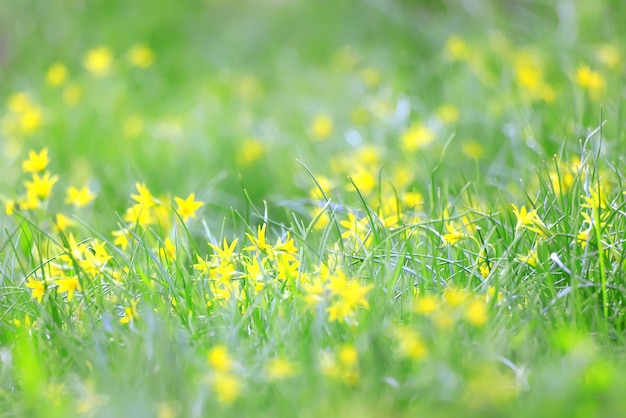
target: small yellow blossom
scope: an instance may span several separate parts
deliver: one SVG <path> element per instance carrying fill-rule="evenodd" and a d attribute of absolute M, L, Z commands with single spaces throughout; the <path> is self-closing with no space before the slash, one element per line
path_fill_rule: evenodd
<path fill-rule="evenodd" d="M 578 68 L 576 75 L 576 80 L 577 84 L 583 88 L 588 91 L 592 98 L 596 99 L 600 97 L 604 90 L 606 82 L 603 76 L 599 73 L 590 69 L 588 66 L 583 65 Z"/>
<path fill-rule="evenodd" d="M 263 143 L 259 140 L 255 138 L 249 138 L 242 143 L 236 156 L 236 160 L 238 165 L 243 167 L 247 167 L 251 165 L 261 158 L 264 152 L 264 148 Z"/>
<path fill-rule="evenodd" d="M 111 51 L 106 47 L 99 47 L 88 51 L 84 57 L 83 64 L 89 72 L 98 77 L 108 75 L 110 72 L 112 67 L 113 57 Z"/>
<path fill-rule="evenodd" d="M 57 213 L 55 219 L 55 227 L 56 227 L 58 231 L 65 232 L 67 229 L 75 224 L 75 221 L 65 215 L 61 213 Z"/>
<path fill-rule="evenodd" d="M 33 133 L 41 126 L 42 122 L 42 112 L 40 108 L 33 105 L 24 112 L 20 114 L 19 120 L 19 124 L 20 132 L 25 135 L 29 135 Z"/>
<path fill-rule="evenodd" d="M 141 44 L 137 44 L 132 47 L 128 52 L 128 58 L 131 64 L 137 67 L 146 68 L 152 66 L 154 62 L 154 53 L 151 49 L 146 46 Z"/>
<path fill-rule="evenodd" d="M 43 199 L 47 199 L 51 194 L 52 189 L 54 185 L 58 180 L 58 175 L 51 176 L 50 172 L 45 172 L 42 177 L 38 174 L 33 172 L 32 181 L 25 181 L 24 184 L 28 194 L 29 193 L 35 196 Z"/>
<path fill-rule="evenodd" d="M 139 300 L 132 300 L 129 306 L 125 307 L 124 310 L 124 315 L 120 318 L 119 323 L 123 325 L 123 324 L 127 324 L 139 318 L 139 314 L 137 309 L 138 301 Z"/>
<path fill-rule="evenodd" d="M 407 327 L 399 327 L 394 330 L 394 336 L 398 341 L 398 345 L 397 349 L 400 355 L 411 359 L 417 361 L 423 360 L 427 355 L 428 351 L 426 346 L 417 332 L 411 328 Z"/>
<path fill-rule="evenodd" d="M 466 291 L 461 289 L 451 288 L 446 288 L 443 295 L 445 300 L 449 306 L 454 307 L 460 306 L 464 303 L 468 296 Z"/>
<path fill-rule="evenodd" d="M 418 296 L 414 303 L 413 309 L 415 313 L 427 315 L 435 312 L 438 307 L 438 302 L 434 297 L 430 296 Z"/>
<path fill-rule="evenodd" d="M 60 63 L 54 63 L 48 70 L 46 74 L 46 83 L 51 86 L 55 87 L 60 85 L 64 83 L 67 78 L 67 67 Z"/>
<path fill-rule="evenodd" d="M 8 217 L 9 216 L 13 215 L 16 209 L 16 204 L 15 200 L 11 199 L 10 199 L 5 202 L 5 213 Z"/>
<path fill-rule="evenodd" d="M 195 194 L 191 193 L 186 199 L 175 197 L 174 199 L 177 205 L 177 209 L 178 214 L 182 217 L 185 222 L 190 218 L 195 218 L 196 214 L 195 213 L 198 209 L 204 205 L 204 203 L 200 201 L 195 201 Z"/>
<path fill-rule="evenodd" d="M 125 228 L 124 228 L 120 230 L 113 231 L 112 234 L 115 238 L 113 242 L 114 245 L 119 246 L 122 250 L 126 250 L 129 244 L 130 240 L 130 235 L 129 231 Z"/>
<path fill-rule="evenodd" d="M 459 230 L 450 222 L 445 222 L 445 226 L 448 233 L 440 235 L 445 245 L 446 244 L 454 245 L 459 241 L 468 237 L 469 236 L 460 230 Z"/>
<path fill-rule="evenodd" d="M 79 189 L 73 186 L 72 186 L 67 189 L 67 195 L 65 201 L 66 204 L 73 204 L 76 208 L 81 208 L 88 205 L 95 199 L 96 195 L 90 191 L 90 190 L 86 185 Z"/>
<path fill-rule="evenodd" d="M 331 134 L 333 130 L 333 123 L 329 116 L 323 115 L 319 115 L 314 118 L 311 127 L 311 131 L 313 135 L 313 139 L 320 141 L 328 139 Z"/>
<path fill-rule="evenodd" d="M 230 405 L 238 398 L 243 388 L 241 381 L 236 377 L 230 374 L 222 372 L 214 373 L 212 384 L 212 389 L 216 393 L 218 402 L 225 405 Z"/>
<path fill-rule="evenodd" d="M 217 345 L 210 350 L 208 354 L 208 360 L 211 366 L 215 369 L 221 372 L 227 372 L 231 370 L 233 366 L 233 361 L 230 357 L 227 350 L 226 346 L 222 345 Z"/>
<path fill-rule="evenodd" d="M 517 255 L 516 259 L 519 261 L 529 265 L 533 267 L 537 267 L 538 261 L 538 256 L 536 248 L 532 248 L 527 255 Z"/>
<path fill-rule="evenodd" d="M 28 173 L 34 173 L 42 171 L 46 168 L 49 163 L 48 152 L 48 148 L 44 148 L 38 153 L 33 150 L 29 151 L 29 158 L 22 163 L 22 168 L 23 172 Z"/>
<path fill-rule="evenodd" d="M 402 134 L 401 139 L 403 149 L 410 152 L 418 150 L 428 145 L 435 140 L 435 136 L 434 131 L 420 123 L 417 123 L 412 125 Z"/>
<path fill-rule="evenodd" d="M 55 282 L 58 286 L 57 292 L 67 292 L 67 301 L 71 301 L 76 290 L 81 290 L 81 287 L 77 277 L 73 276 L 71 277 L 66 277 L 61 279 L 57 279 Z"/>
<path fill-rule="evenodd" d="M 482 327 L 487 321 L 487 308 L 484 300 L 476 299 L 468 304 L 465 310 L 465 319 L 471 324 L 477 327 Z"/>
<path fill-rule="evenodd" d="M 453 60 L 465 60 L 470 58 L 470 51 L 464 40 L 460 37 L 456 35 L 451 35 L 447 40 L 446 44 L 444 49 L 446 54 Z"/>
<path fill-rule="evenodd" d="M 295 376 L 297 373 L 297 368 L 295 364 L 289 361 L 279 357 L 271 360 L 266 366 L 266 371 L 267 379 L 271 381 L 282 380 L 291 377 Z"/>
<path fill-rule="evenodd" d="M 37 299 L 38 303 L 42 304 L 41 303 L 43 297 L 45 292 L 45 282 L 37 280 L 31 277 L 27 280 L 26 286 L 32 290 L 32 298 Z"/>
<path fill-rule="evenodd" d="M 437 116 L 441 122 L 446 123 L 454 123 L 458 121 L 459 117 L 459 110 L 455 105 L 451 104 L 444 104 L 438 108 L 436 112 Z"/>

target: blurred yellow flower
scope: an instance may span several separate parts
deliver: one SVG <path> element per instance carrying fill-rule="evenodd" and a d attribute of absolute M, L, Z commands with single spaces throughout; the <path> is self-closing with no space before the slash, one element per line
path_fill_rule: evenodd
<path fill-rule="evenodd" d="M 456 35 L 450 35 L 447 40 L 444 49 L 445 52 L 448 57 L 454 60 L 465 60 L 470 58 L 470 51 L 467 45 L 464 40 L 460 37 Z"/>
<path fill-rule="evenodd" d="M 261 141 L 256 138 L 249 138 L 244 141 L 240 146 L 236 156 L 236 160 L 238 165 L 243 167 L 247 167 L 251 165 L 255 162 L 260 159 L 264 152 L 264 147 Z"/>
<path fill-rule="evenodd" d="M 44 148 L 38 153 L 33 150 L 29 151 L 29 158 L 22 162 L 22 171 L 26 173 L 34 173 L 42 171 L 46 168 L 49 162 L 48 153 L 48 148 Z"/>
<path fill-rule="evenodd" d="M 446 123 L 454 123 L 458 121 L 459 117 L 459 112 L 458 108 L 454 105 L 450 104 L 445 104 L 441 106 L 436 110 L 437 116 L 441 122 Z"/>
<path fill-rule="evenodd" d="M 96 196 L 95 194 L 91 192 L 87 185 L 79 189 L 76 187 L 72 186 L 67 189 L 67 193 L 65 201 L 66 204 L 71 204 L 78 208 L 86 206 L 94 200 Z"/>
<path fill-rule="evenodd" d="M 211 366 L 215 369 L 221 372 L 226 372 L 230 371 L 232 367 L 234 362 L 230 357 L 227 350 L 226 346 L 222 345 L 217 345 L 211 349 L 208 354 L 208 361 Z"/>
<path fill-rule="evenodd" d="M 487 321 L 487 309 L 486 305 L 484 301 L 480 299 L 476 299 L 468 304 L 465 310 L 465 319 L 471 324 L 477 327 L 482 327 Z"/>
<path fill-rule="evenodd" d="M 66 81 L 68 72 L 66 66 L 60 63 L 54 63 L 48 70 L 46 74 L 46 82 L 48 85 L 56 87 L 62 84 Z"/>
<path fill-rule="evenodd" d="M 426 146 L 435 140 L 435 133 L 429 128 L 420 123 L 415 123 L 408 128 L 402 135 L 401 138 L 402 146 L 405 151 L 415 151 Z"/>
<path fill-rule="evenodd" d="M 145 68 L 149 67 L 153 65 L 155 59 L 153 50 L 142 44 L 135 44 L 128 52 L 128 58 L 131 64 L 137 67 L 141 68 Z"/>
<path fill-rule="evenodd" d="M 32 177 L 32 181 L 25 181 L 24 184 L 26 189 L 28 193 L 46 200 L 50 196 L 52 189 L 54 185 L 58 180 L 58 175 L 51 176 L 50 172 L 45 172 L 42 177 L 37 173 L 33 173 Z"/>
<path fill-rule="evenodd" d="M 124 315 L 120 318 L 119 323 L 122 324 L 127 324 L 134 321 L 134 320 L 139 318 L 139 314 L 137 310 L 138 300 L 132 300 L 129 306 L 125 307 L 124 310 Z"/>
<path fill-rule="evenodd" d="M 280 380 L 295 376 L 297 373 L 297 368 L 295 364 L 289 361 L 279 357 L 278 357 L 271 360 L 266 366 L 266 373 L 267 379 L 271 381 Z"/>
<path fill-rule="evenodd" d="M 225 405 L 230 405 L 238 398 L 242 390 L 243 386 L 240 380 L 236 377 L 228 373 L 218 372 L 213 376 L 212 387 L 216 394 L 218 402 Z"/>
<path fill-rule="evenodd" d="M 603 93 L 604 89 L 606 83 L 604 77 L 599 73 L 590 69 L 587 65 L 583 65 L 578 68 L 576 75 L 576 83 L 583 88 L 588 91 L 592 98 L 597 99 Z"/>
<path fill-rule="evenodd" d="M 84 67 L 93 75 L 97 77 L 106 76 L 111 72 L 113 60 L 112 54 L 109 48 L 103 46 L 88 51 L 85 56 L 83 62 Z"/>
<path fill-rule="evenodd" d="M 319 115 L 314 118 L 311 126 L 311 130 L 314 140 L 322 141 L 327 139 L 331 134 L 333 130 L 333 123 L 329 116 L 323 115 Z"/>

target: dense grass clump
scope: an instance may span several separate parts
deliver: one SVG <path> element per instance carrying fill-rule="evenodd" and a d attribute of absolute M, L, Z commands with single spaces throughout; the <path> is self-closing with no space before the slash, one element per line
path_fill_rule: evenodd
<path fill-rule="evenodd" d="M 557 2 L 349 1 L 166 2 L 27 1 L 0 3 L 0 193 L 4 214 L 0 219 L 0 417 L 56 417 L 355 416 L 619 416 L 623 410 L 626 250 L 626 204 L 623 165 L 624 6 L 573 0 Z"/>

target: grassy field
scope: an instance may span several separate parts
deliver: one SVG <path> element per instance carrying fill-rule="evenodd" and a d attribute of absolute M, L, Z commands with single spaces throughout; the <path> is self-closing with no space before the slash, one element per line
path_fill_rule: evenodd
<path fill-rule="evenodd" d="M 625 306 L 626 235 L 624 81 L 626 4 L 608 1 L 421 1 L 399 0 L 199 1 L 0 1 L 0 417 L 318 417 L 433 417 L 622 416 L 626 407 Z"/>

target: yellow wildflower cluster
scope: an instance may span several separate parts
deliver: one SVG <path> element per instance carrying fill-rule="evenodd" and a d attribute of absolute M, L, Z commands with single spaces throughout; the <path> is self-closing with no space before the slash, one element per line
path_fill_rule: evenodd
<path fill-rule="evenodd" d="M 358 308 L 362 308 L 369 309 L 369 304 L 366 298 L 367 295 L 374 286 L 373 284 L 361 285 L 358 280 L 348 278 L 342 270 L 337 268 L 332 271 L 326 266 L 322 266 L 317 274 L 312 278 L 302 284 L 305 293 L 304 300 L 309 308 L 316 307 L 321 304 L 328 305 L 326 309 L 329 321 L 335 321 L 356 324 L 356 315 Z"/>

